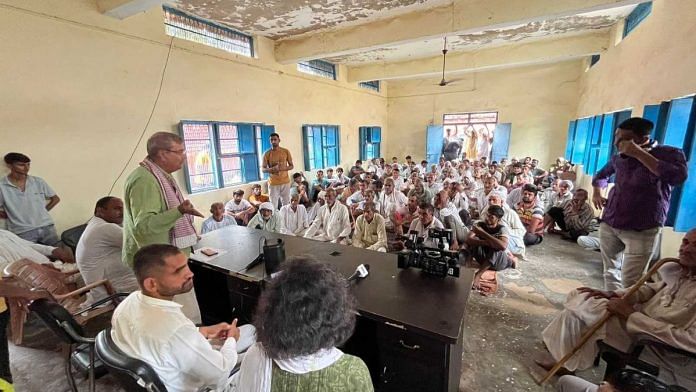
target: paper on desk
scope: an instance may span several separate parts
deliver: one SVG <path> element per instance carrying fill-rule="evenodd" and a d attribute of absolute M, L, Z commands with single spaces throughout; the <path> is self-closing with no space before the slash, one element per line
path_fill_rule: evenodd
<path fill-rule="evenodd" d="M 196 261 L 203 262 L 207 262 L 212 260 L 228 252 L 226 251 L 228 250 L 207 247 L 203 247 L 205 248 L 198 249 L 191 253 L 190 258 Z M 202 253 L 203 249 L 208 250 L 212 250 L 218 253 L 212 256 L 208 256 Z"/>

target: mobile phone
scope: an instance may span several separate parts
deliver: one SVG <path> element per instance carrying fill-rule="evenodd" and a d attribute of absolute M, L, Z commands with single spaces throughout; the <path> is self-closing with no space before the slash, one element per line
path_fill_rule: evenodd
<path fill-rule="evenodd" d="M 201 253 L 209 257 L 212 256 L 217 255 L 218 253 L 218 252 L 212 249 L 205 248 L 207 249 L 201 249 Z"/>

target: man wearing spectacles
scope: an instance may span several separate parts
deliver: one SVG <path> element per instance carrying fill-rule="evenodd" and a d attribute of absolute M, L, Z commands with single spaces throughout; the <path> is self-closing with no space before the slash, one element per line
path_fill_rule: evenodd
<path fill-rule="evenodd" d="M 123 248 L 122 261 L 132 267 L 135 253 L 138 249 L 151 244 L 170 244 L 175 246 L 188 256 L 192 246 L 197 242 L 198 236 L 193 225 L 193 216 L 204 217 L 195 208 L 191 202 L 185 198 L 172 174 L 181 169 L 186 161 L 186 151 L 183 141 L 179 136 L 169 132 L 156 132 L 147 141 L 147 156 L 128 177 L 125 184 L 123 230 Z M 184 313 L 195 322 L 200 322 L 200 314 L 194 292 L 192 291 L 174 297 L 176 301 L 182 304 Z"/>

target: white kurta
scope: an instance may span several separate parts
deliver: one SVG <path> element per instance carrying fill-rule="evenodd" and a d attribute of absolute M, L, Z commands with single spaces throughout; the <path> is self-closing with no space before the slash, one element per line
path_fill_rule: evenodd
<path fill-rule="evenodd" d="M 51 263 L 47 256 L 50 256 L 55 248 L 30 242 L 19 237 L 15 234 L 9 231 L 0 229 L 0 271 L 13 262 L 23 258 L 28 259 L 40 264 Z"/>
<path fill-rule="evenodd" d="M 603 340 L 608 344 L 620 350 L 627 350 L 637 335 L 645 335 L 674 347 L 691 352 L 696 352 L 696 280 L 682 276 L 681 267 L 676 263 L 668 263 L 661 267 L 656 282 L 644 284 L 632 298 L 632 302 L 640 304 L 640 310 L 630 315 L 623 326 L 617 317 L 613 317 L 565 365 L 569 370 L 590 368 L 597 353 L 597 340 Z M 542 334 L 545 344 L 555 359 L 559 359 L 573 348 L 586 329 L 603 316 L 606 309 L 607 299 L 585 299 L 585 295 L 580 295 L 576 290 L 569 294 L 563 310 L 552 321 Z M 660 367 L 660 378 L 669 383 L 676 383 L 692 391 L 696 384 L 696 378 L 693 373 L 694 360 L 685 360 L 681 357 L 679 363 L 670 360 L 669 354 L 660 352 L 657 356 L 651 349 L 644 354 L 647 360 Z M 616 292 L 620 294 L 627 290 Z"/>
<path fill-rule="evenodd" d="M 408 199 L 402 192 L 398 191 L 392 191 L 392 193 L 387 196 L 386 192 L 382 192 L 379 197 L 379 207 L 378 212 L 381 216 L 385 218 L 385 223 L 387 228 L 392 228 L 393 224 L 391 221 L 391 217 L 396 210 L 407 205 Z"/>
<path fill-rule="evenodd" d="M 303 236 L 306 230 L 309 226 L 309 224 L 306 207 L 300 204 L 297 207 L 296 211 L 293 211 L 290 205 L 283 206 L 280 210 L 281 233 L 284 234 L 296 236 Z"/>
<path fill-rule="evenodd" d="M 349 212 L 347 207 L 339 202 L 335 202 L 332 209 L 326 204 L 320 208 L 314 220 L 307 231 L 304 237 L 320 241 L 327 241 L 336 242 L 339 237 L 348 238 L 351 232 L 350 217 Z"/>
<path fill-rule="evenodd" d="M 255 329 L 250 325 L 240 326 L 240 342 L 232 338 L 227 338 L 219 351 L 214 349 L 191 320 L 182 313 L 181 305 L 173 301 L 158 299 L 144 295 L 139 290 L 127 297 L 114 311 L 111 334 L 117 346 L 128 355 L 146 362 L 153 368 L 165 385 L 168 391 L 177 392 L 195 391 L 204 386 L 220 390 L 227 384 L 230 372 L 237 362 L 238 352 L 250 347 L 254 342 Z"/>

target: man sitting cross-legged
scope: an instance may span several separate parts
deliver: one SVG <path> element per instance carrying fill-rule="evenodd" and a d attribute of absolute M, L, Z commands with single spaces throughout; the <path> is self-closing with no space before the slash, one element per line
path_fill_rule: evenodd
<path fill-rule="evenodd" d="M 501 222 L 505 211 L 501 207 L 496 205 L 492 205 L 488 207 L 485 219 L 473 225 L 466 240 L 467 247 L 470 253 L 470 257 L 477 262 L 479 266 L 473 281 L 473 287 L 479 289 L 480 280 L 484 272 L 490 269 L 495 271 L 499 271 L 510 268 L 515 268 L 516 264 L 516 259 L 507 251 L 509 234 L 507 226 Z"/>
<path fill-rule="evenodd" d="M 319 209 L 316 217 L 307 231 L 304 237 L 320 241 L 347 244 L 349 236 L 351 232 L 350 215 L 347 207 L 336 200 L 336 191 L 330 188 L 325 191 L 325 205 Z"/>
<path fill-rule="evenodd" d="M 199 328 L 182 313 L 181 305 L 172 300 L 175 295 L 189 292 L 193 287 L 193 274 L 188 267 L 188 258 L 175 247 L 167 244 L 152 244 L 139 249 L 134 257 L 134 271 L 141 289 L 130 294 L 115 310 L 112 319 L 112 336 L 117 347 L 129 356 L 142 360 L 151 366 L 170 392 L 191 392 L 207 386 L 217 391 L 225 390 L 230 381 L 229 376 L 239 359 L 238 353 L 246 349 L 254 343 L 255 330 L 253 326 L 247 325 L 237 328 L 236 319 L 230 324 L 225 323 Z M 219 350 L 212 348 L 209 338 L 223 344 Z"/>
<path fill-rule="evenodd" d="M 549 232 L 556 232 L 554 227 L 557 223 L 564 237 L 568 239 L 576 240 L 581 236 L 586 236 L 590 233 L 590 228 L 594 215 L 592 208 L 587 202 L 588 198 L 588 192 L 581 188 L 576 191 L 571 200 L 567 201 L 560 207 L 552 207 L 545 216 L 545 220 L 549 220 L 547 225 Z"/>
<path fill-rule="evenodd" d="M 569 371 L 586 369 L 592 366 L 598 351 L 596 342 L 600 340 L 617 349 L 626 352 L 637 339 L 646 338 L 692 353 L 696 352 L 696 230 L 692 229 L 684 237 L 680 247 L 678 263 L 670 262 L 663 265 L 653 277 L 654 281 L 643 284 L 629 299 L 620 298 L 628 289 L 605 291 L 582 287 L 570 293 L 562 310 L 542 333 L 543 340 L 552 357 L 536 360 L 541 367 L 549 368 L 575 346 L 585 331 L 608 312 L 613 316 L 564 365 Z M 661 349 L 648 346 L 641 354 L 640 359 L 658 366 L 660 379 L 670 384 L 676 384 L 691 390 L 696 390 L 696 375 L 693 371 L 696 367 L 696 360 Z"/>
<path fill-rule="evenodd" d="M 244 192 L 241 188 L 233 192 L 233 199 L 228 201 L 225 206 L 225 212 L 234 218 L 238 225 L 246 226 L 249 220 L 256 212 L 256 208 L 248 201 L 243 198 Z"/>
<path fill-rule="evenodd" d="M 380 215 L 376 213 L 376 207 L 374 202 L 370 201 L 365 201 L 362 209 L 363 213 L 356 219 L 355 230 L 353 237 L 353 246 L 383 252 L 387 252 L 387 237 L 385 225 L 385 219 Z"/>
<path fill-rule="evenodd" d="M 299 196 L 295 195 L 291 196 L 290 204 L 286 205 L 281 208 L 279 213 L 280 227 L 280 233 L 295 236 L 303 236 L 307 229 L 310 223 L 308 217 L 308 213 L 305 206 L 299 204 Z"/>

